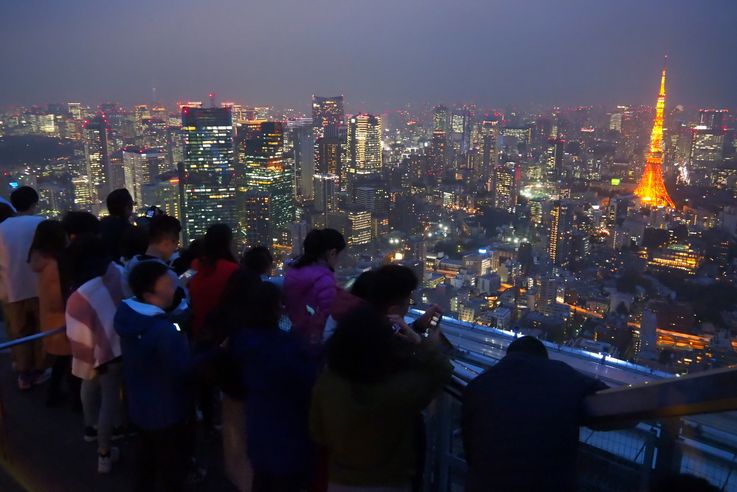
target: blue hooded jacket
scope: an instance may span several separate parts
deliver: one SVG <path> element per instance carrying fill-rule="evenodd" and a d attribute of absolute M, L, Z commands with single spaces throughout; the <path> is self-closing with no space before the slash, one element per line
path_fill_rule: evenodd
<path fill-rule="evenodd" d="M 132 299 L 127 299 L 121 303 L 115 315 L 114 327 L 121 339 L 124 372 L 127 391 L 130 420 L 136 425 L 145 430 L 155 430 L 164 429 L 185 422 L 192 414 L 192 382 L 193 362 L 187 338 L 174 323 L 168 320 L 165 312 L 158 307 Z"/>
<path fill-rule="evenodd" d="M 308 419 L 311 390 L 316 377 L 316 367 L 294 337 L 278 329 L 244 329 L 233 334 L 230 340 L 230 352 L 240 369 L 240 375 L 245 397 L 247 447 L 254 471 L 281 476 L 306 473 L 311 467 L 312 446 L 309 434 Z"/>

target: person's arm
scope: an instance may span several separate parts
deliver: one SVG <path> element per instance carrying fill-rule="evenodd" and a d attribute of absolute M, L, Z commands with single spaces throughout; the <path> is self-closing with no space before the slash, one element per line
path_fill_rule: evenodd
<path fill-rule="evenodd" d="M 161 359 L 162 366 L 171 374 L 173 378 L 190 378 L 193 368 L 193 361 L 188 342 L 186 336 L 176 328 L 174 324 L 166 321 L 166 326 L 161 327 L 162 331 L 158 343 L 158 353 Z"/>
<path fill-rule="evenodd" d="M 335 279 L 332 274 L 324 274 L 318 278 L 314 285 L 315 293 L 318 305 L 313 307 L 317 308 L 318 312 L 327 312 L 330 308 L 337 295 L 337 287 Z"/>
<path fill-rule="evenodd" d="M 403 339 L 408 343 L 408 347 L 414 350 L 410 368 L 395 375 L 389 383 L 388 389 L 392 397 L 406 405 L 410 411 L 418 411 L 426 407 L 451 380 L 452 374 L 452 367 L 447 356 L 443 354 L 439 348 L 440 338 L 440 333 L 438 329 L 431 329 L 429 337 L 424 339 L 417 334 L 398 317 L 391 317 L 391 321 L 400 327 L 397 336 Z"/>

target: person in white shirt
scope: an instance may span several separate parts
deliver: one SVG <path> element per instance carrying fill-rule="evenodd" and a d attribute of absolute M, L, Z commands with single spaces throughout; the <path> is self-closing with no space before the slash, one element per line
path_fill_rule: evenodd
<path fill-rule="evenodd" d="M 39 199 L 38 193 L 31 187 L 24 186 L 16 189 L 10 196 L 11 202 L 18 214 L 0 223 L 0 291 L 7 333 L 11 340 L 39 333 L 39 310 L 37 286 L 37 276 L 28 263 L 29 251 L 38 224 L 43 221 L 43 217 L 35 215 Z M 41 384 L 48 376 L 44 364 L 44 355 L 41 340 L 23 344 L 12 348 L 13 358 L 18 375 L 18 385 L 21 390 L 28 390 L 35 384 Z"/>

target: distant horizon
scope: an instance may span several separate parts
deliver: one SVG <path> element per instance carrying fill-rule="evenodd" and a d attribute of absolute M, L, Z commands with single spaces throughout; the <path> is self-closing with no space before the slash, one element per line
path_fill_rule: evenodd
<path fill-rule="evenodd" d="M 204 3 L 191 0 L 130 0 L 123 2 L 29 0 L 21 2 L 4 2 L 0 9 L 0 58 L 4 75 L 0 84 L 0 107 L 74 101 L 90 104 L 113 100 L 127 106 L 152 101 L 153 91 L 168 104 L 190 97 L 206 100 L 207 92 L 216 92 L 220 99 L 308 111 L 311 94 L 345 94 L 347 110 L 379 112 L 412 104 L 467 102 L 486 108 L 654 104 L 664 55 L 669 55 L 669 106 L 737 108 L 737 59 L 734 55 L 734 21 L 737 17 L 737 2 L 730 0 L 699 1 L 669 0 L 605 2 L 529 0 L 514 2 L 467 0 L 417 0 L 358 2 L 283 0 L 261 3 L 221 0 Z"/>

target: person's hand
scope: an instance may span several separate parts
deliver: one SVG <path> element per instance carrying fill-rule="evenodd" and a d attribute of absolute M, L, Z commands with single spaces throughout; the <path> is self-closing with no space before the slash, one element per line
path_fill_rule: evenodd
<path fill-rule="evenodd" d="M 418 317 L 415 322 L 415 326 L 422 332 L 428 332 L 432 331 L 433 327 L 431 326 L 431 322 L 434 317 L 438 317 L 438 326 L 443 313 L 441 308 L 437 305 L 433 305 L 426 309 L 426 310 L 422 316 Z"/>
<path fill-rule="evenodd" d="M 398 331 L 396 332 L 396 336 L 402 339 L 408 343 L 416 345 L 421 343 L 422 339 L 421 335 L 416 332 L 404 321 L 403 317 L 396 315 L 389 315 L 389 319 L 394 326 L 398 327 Z"/>

